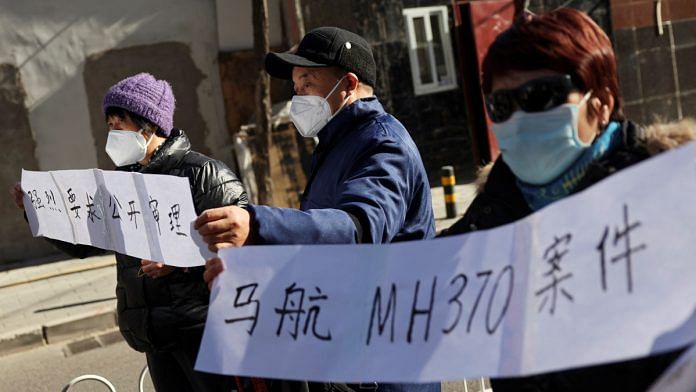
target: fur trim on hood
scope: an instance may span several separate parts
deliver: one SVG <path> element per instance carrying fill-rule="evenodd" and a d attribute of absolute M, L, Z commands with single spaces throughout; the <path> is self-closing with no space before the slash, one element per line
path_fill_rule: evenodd
<path fill-rule="evenodd" d="M 690 118 L 686 118 L 679 121 L 664 123 L 656 123 L 644 128 L 642 136 L 643 142 L 646 148 L 651 155 L 655 155 L 665 151 L 687 143 L 696 139 L 696 119 Z"/>
<path fill-rule="evenodd" d="M 677 121 L 662 123 L 655 123 L 642 128 L 640 134 L 641 141 L 651 156 L 661 153 L 692 141 L 696 140 L 696 119 L 692 118 L 686 118 Z M 491 162 L 477 169 L 477 177 L 475 181 L 476 189 L 476 194 L 482 193 L 494 162 Z"/>
<path fill-rule="evenodd" d="M 476 179 L 474 183 L 476 187 L 476 194 L 479 194 L 483 192 L 486 183 L 491 170 L 495 161 L 494 161 L 478 168 L 476 175 Z"/>

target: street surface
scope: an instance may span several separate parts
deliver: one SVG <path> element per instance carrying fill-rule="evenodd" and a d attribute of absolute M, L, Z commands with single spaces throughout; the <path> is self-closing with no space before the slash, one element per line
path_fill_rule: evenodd
<path fill-rule="evenodd" d="M 2 372 L 1 392 L 59 392 L 74 378 L 84 374 L 95 374 L 106 378 L 113 384 L 118 392 L 129 392 L 138 391 L 138 379 L 140 372 L 146 363 L 144 355 L 133 350 L 123 340 L 106 346 L 96 348 L 66 357 L 63 351 L 67 344 L 54 344 L 31 350 L 0 357 L 0 368 Z M 109 390 L 106 386 L 95 381 L 84 381 L 71 388 L 69 392 L 97 392 Z M 145 391 L 154 391 L 148 376 L 145 385 Z"/>
<path fill-rule="evenodd" d="M 100 314 L 114 309 L 115 261 L 112 254 L 81 260 L 70 260 L 24 267 L 0 272 L 0 335 L 5 334 L 11 338 L 16 332 L 30 327 L 41 331 L 42 326 L 59 323 L 66 320 Z M 60 342 L 35 348 L 26 347 L 20 352 L 0 352 L 0 368 L 2 372 L 0 379 L 0 392 L 24 392 L 61 391 L 73 378 L 87 374 L 95 374 L 106 378 L 113 384 L 118 392 L 129 391 L 138 391 L 138 377 L 146 362 L 144 355 L 129 348 L 116 329 L 100 332 L 94 337 L 93 330 L 84 330 L 84 335 L 76 334 L 71 341 Z M 457 219 L 446 219 L 442 188 L 432 188 L 434 214 L 438 230 L 447 227 Z M 443 392 L 480 392 L 480 380 L 469 380 L 467 389 L 464 382 L 443 382 Z M 462 214 L 474 195 L 474 185 L 461 185 L 456 187 L 458 214 Z M 84 381 L 72 387 L 71 392 L 93 392 L 108 391 L 107 386 L 95 381 Z M 144 391 L 154 391 L 148 375 Z"/>
<path fill-rule="evenodd" d="M 138 377 L 146 362 L 144 355 L 131 349 L 123 340 L 111 344 L 74 354 L 70 353 L 66 344 L 49 345 L 31 350 L 0 357 L 0 368 L 3 372 L 0 392 L 60 392 L 73 378 L 86 374 L 99 375 L 109 380 L 119 392 L 138 391 Z M 108 387 L 98 382 L 89 380 L 78 383 L 69 392 L 93 392 L 108 391 Z M 465 392 L 465 382 L 461 382 L 447 382 L 442 385 L 442 392 Z M 468 385 L 468 392 L 479 392 L 481 383 L 477 380 L 469 380 Z M 149 392 L 154 391 L 148 374 L 145 380 L 144 391 Z M 67 358 L 64 351 L 68 351 Z"/>

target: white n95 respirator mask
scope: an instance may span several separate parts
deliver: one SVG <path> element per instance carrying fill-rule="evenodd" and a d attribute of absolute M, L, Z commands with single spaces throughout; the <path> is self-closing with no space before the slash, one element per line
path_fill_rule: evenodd
<path fill-rule="evenodd" d="M 133 164 L 144 159 L 146 155 L 148 145 L 154 137 L 151 137 L 147 142 L 142 134 L 143 130 L 141 128 L 138 132 L 123 130 L 111 130 L 108 134 L 105 150 L 106 152 L 117 167 Z"/>

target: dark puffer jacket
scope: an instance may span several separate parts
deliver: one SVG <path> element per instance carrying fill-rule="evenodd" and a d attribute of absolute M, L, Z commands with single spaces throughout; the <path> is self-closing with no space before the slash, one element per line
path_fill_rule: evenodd
<path fill-rule="evenodd" d="M 161 278 L 153 279 L 139 273 L 141 265 L 140 259 L 117 253 L 117 284 L 116 288 L 118 320 L 121 333 L 132 348 L 141 352 L 171 349 L 188 336 L 200 336 L 206 319 L 210 292 L 202 278 L 203 267 L 183 269 L 178 267 L 171 273 Z M 241 182 L 235 174 L 223 163 L 191 150 L 190 142 L 183 131 L 175 129 L 154 154 L 150 162 L 145 167 L 138 164 L 116 169 L 152 174 L 165 174 L 188 178 L 195 207 L 198 214 L 207 209 L 228 205 L 246 206 L 248 202 L 247 195 Z M 57 247 L 72 256 L 81 258 L 103 252 L 93 247 L 51 240 Z"/>
<path fill-rule="evenodd" d="M 683 350 L 673 352 L 641 359 L 543 374 L 538 376 L 492 380 L 492 386 L 495 392 L 568 391 L 645 391 Z M 516 177 L 502 159 L 496 159 L 482 188 L 462 218 L 439 236 L 445 236 L 492 228 L 513 222 L 532 213 L 517 185 Z M 684 122 L 684 126 L 694 129 L 684 129 L 674 125 L 666 133 L 656 126 L 646 131 L 627 121 L 622 124 L 623 143 L 605 157 L 592 164 L 574 192 L 579 192 L 606 177 L 665 149 L 674 147 L 693 138 L 696 133 L 694 124 Z"/>

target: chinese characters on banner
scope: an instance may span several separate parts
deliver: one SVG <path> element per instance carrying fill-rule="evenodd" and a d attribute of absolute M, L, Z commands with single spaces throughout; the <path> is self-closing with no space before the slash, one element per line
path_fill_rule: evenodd
<path fill-rule="evenodd" d="M 98 170 L 100 169 L 39 172 L 22 170 L 22 188 L 25 192 L 25 209 L 34 236 L 42 236 L 73 243 L 89 245 L 175 266 L 191 266 L 202 265 L 211 254 L 196 231 L 192 229 L 192 223 L 197 217 L 192 200 L 189 184 L 186 178 L 172 176 Z"/>
<path fill-rule="evenodd" d="M 696 190 L 696 145 L 691 145 L 638 164 L 576 195 L 564 199 L 520 221 L 496 229 L 440 239 L 383 245 L 257 246 L 221 250 L 226 267 L 213 286 L 207 324 L 196 367 L 203 371 L 233 375 L 323 381 L 427 382 L 485 376 L 518 376 L 634 358 L 682 347 L 696 340 L 696 238 L 696 205 L 692 200 Z"/>

